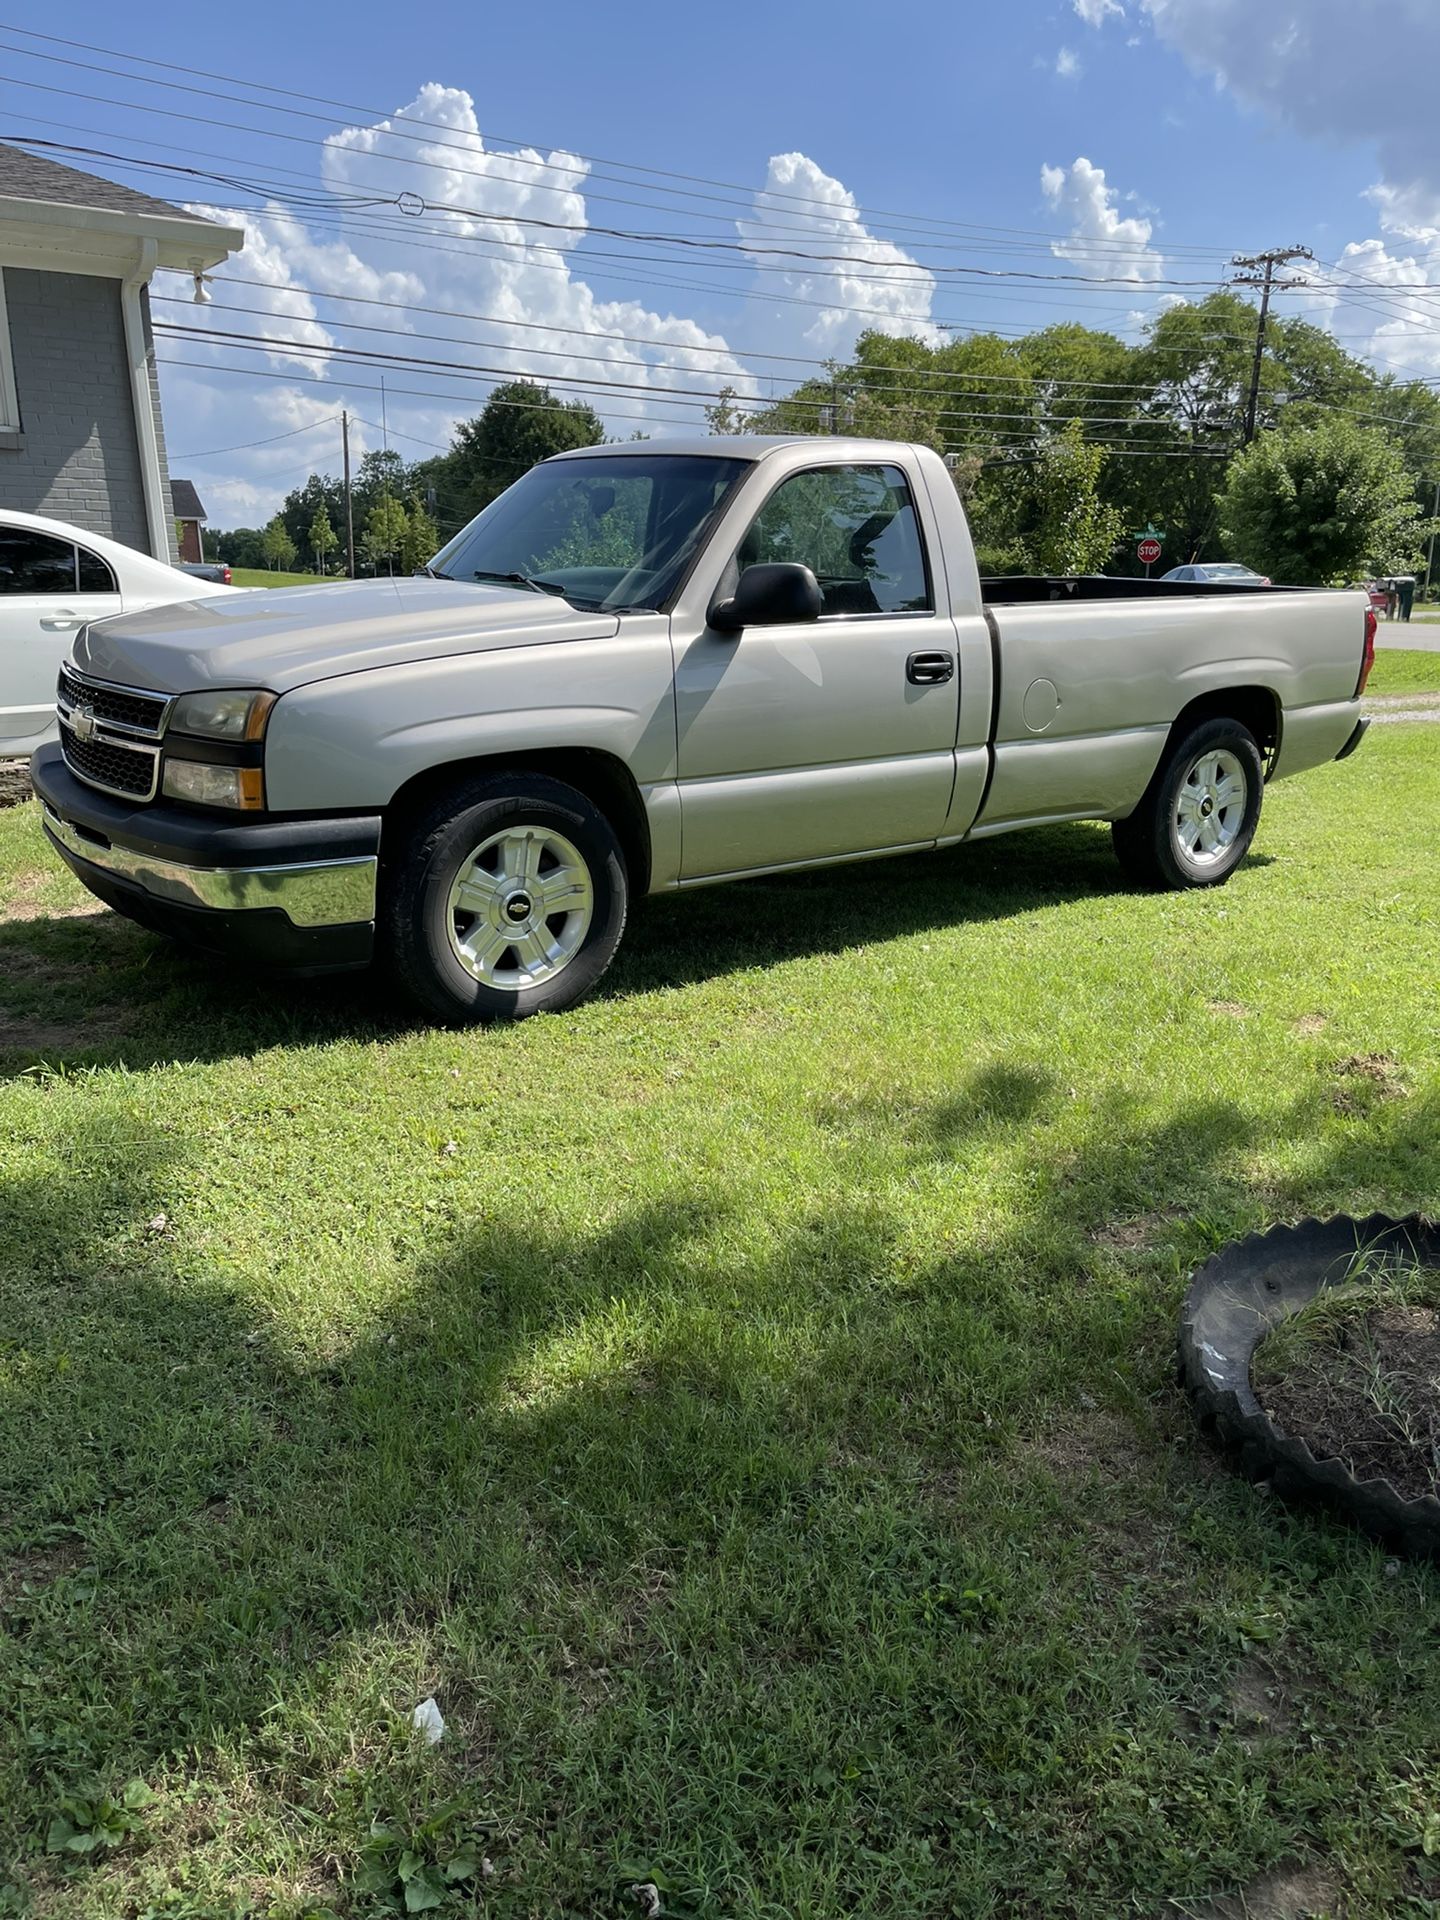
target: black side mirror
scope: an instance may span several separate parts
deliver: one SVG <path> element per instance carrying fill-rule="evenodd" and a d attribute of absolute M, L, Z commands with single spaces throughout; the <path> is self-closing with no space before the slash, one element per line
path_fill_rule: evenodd
<path fill-rule="evenodd" d="M 770 563 L 753 565 L 742 571 L 734 595 L 713 605 L 707 620 L 713 630 L 733 634 L 748 626 L 796 623 L 818 619 L 823 609 L 823 597 L 812 569 L 797 563 Z"/>

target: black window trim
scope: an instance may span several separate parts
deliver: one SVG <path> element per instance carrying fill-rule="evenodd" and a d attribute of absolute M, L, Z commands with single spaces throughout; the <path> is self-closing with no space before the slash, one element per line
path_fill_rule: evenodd
<path fill-rule="evenodd" d="M 74 541 L 76 560 L 76 593 L 109 593 L 118 595 L 121 590 L 114 567 L 101 555 L 78 541 Z M 106 588 L 86 587 L 81 584 L 81 561 L 82 555 L 103 571 L 110 583 Z"/>
<path fill-rule="evenodd" d="M 934 619 L 937 613 L 933 576 L 923 520 L 908 476 L 902 467 L 892 461 L 880 460 L 869 462 L 850 459 L 818 463 L 794 470 L 776 482 L 745 527 L 727 565 L 737 561 L 740 546 L 756 521 L 782 487 L 791 481 L 808 475 L 852 469 L 884 472 L 888 469 L 899 474 L 914 520 L 920 547 L 928 607 L 869 613 L 820 613 L 816 624 L 840 622 L 904 619 Z"/>

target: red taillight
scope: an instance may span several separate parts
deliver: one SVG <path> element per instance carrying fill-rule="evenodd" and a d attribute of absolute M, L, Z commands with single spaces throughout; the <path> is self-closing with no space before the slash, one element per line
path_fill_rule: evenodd
<path fill-rule="evenodd" d="M 1359 677 L 1354 697 L 1359 698 L 1363 693 L 1374 664 L 1377 627 L 1377 616 L 1373 608 L 1367 607 L 1365 614 L 1364 641 Z"/>

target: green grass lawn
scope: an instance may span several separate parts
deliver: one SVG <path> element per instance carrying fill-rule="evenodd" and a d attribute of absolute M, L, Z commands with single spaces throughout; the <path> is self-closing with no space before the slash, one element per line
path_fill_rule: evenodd
<path fill-rule="evenodd" d="M 0 1625 L 0 1910 L 101 1918 L 373 1917 L 422 1899 L 495 1920 L 623 1920 L 632 1882 L 655 1881 L 665 1915 L 794 1920 L 1440 1912 L 1440 1582 L 1330 1521 L 1289 1512 L 1229 1474 L 1196 1438 L 1172 1381 L 1175 1316 L 1190 1269 L 1228 1237 L 1314 1211 L 1440 1208 L 1440 742 L 1433 727 L 1377 727 L 1356 757 L 1272 790 L 1254 856 L 1223 891 L 1154 897 L 1125 889 L 1103 829 L 1083 827 L 646 904 L 603 994 L 570 1015 L 485 1034 L 424 1031 L 363 980 L 268 987 L 181 952 L 102 911 L 53 866 L 30 808 L 0 814 Z M 433 1749 L 410 1733 L 410 1709 L 433 1693 L 448 1727 Z"/>
<path fill-rule="evenodd" d="M 1440 654 L 1416 649 L 1383 649 L 1376 652 L 1374 667 L 1366 689 L 1369 696 L 1440 690 Z"/>
<path fill-rule="evenodd" d="M 266 569 L 232 568 L 232 584 L 237 587 L 255 588 L 259 587 L 270 588 L 298 585 L 321 585 L 321 576 L 308 572 L 273 571 Z"/>

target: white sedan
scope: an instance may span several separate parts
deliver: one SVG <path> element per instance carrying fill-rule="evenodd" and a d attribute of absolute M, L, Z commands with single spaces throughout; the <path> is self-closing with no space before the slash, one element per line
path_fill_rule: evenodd
<path fill-rule="evenodd" d="M 0 758 L 26 756 L 55 733 L 55 691 L 58 672 L 81 626 L 108 616 L 240 590 L 193 577 L 124 545 L 58 521 L 0 509 Z"/>

